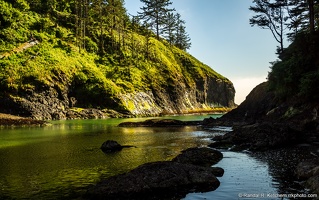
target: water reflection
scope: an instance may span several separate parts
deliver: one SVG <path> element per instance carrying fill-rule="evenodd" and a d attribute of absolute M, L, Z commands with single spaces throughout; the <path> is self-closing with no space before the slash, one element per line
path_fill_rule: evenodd
<path fill-rule="evenodd" d="M 269 173 L 273 178 L 272 186 L 278 188 L 278 194 L 307 194 L 312 192 L 304 188 L 302 182 L 297 181 L 295 175 L 294 177 L 295 172 L 295 168 L 300 161 L 307 159 L 313 159 L 314 155 L 311 154 L 311 149 L 303 147 L 293 146 L 295 147 L 291 147 L 283 149 L 277 149 L 264 152 L 253 153 L 252 156 L 258 160 L 262 160 L 268 164 L 269 168 Z"/>
<path fill-rule="evenodd" d="M 258 160 L 245 153 L 237 152 L 223 151 L 224 158 L 215 166 L 222 167 L 225 171 L 224 176 L 219 178 L 221 184 L 219 188 L 214 191 L 205 193 L 193 193 L 186 196 L 185 200 L 204 199 L 252 199 L 244 197 L 252 194 L 260 196 L 256 199 L 264 199 L 261 196 L 268 193 L 277 193 L 277 189 L 272 186 L 272 178 L 268 171 L 268 167 L 267 163 Z"/>
<path fill-rule="evenodd" d="M 57 121 L 51 126 L 42 128 L 38 127 L 30 128 L 15 128 L 1 129 L 0 140 L 0 199 L 10 199 L 14 198 L 21 199 L 74 199 L 80 197 L 88 185 L 96 183 L 100 178 L 126 172 L 144 163 L 156 161 L 170 160 L 183 150 L 191 147 L 209 144 L 212 136 L 216 134 L 223 134 L 231 129 L 220 126 L 208 131 L 196 127 L 152 128 L 130 128 L 116 127 L 120 122 L 129 121 L 146 120 L 144 119 L 110 119 L 106 120 L 89 120 Z M 303 149 L 277 150 L 259 153 L 236 152 L 224 151 L 224 159 L 216 165 L 225 169 L 224 177 L 219 178 L 221 185 L 217 190 L 212 192 L 199 194 L 189 194 L 185 199 L 189 200 L 198 199 L 239 199 L 239 194 L 264 193 L 276 194 L 304 192 L 302 187 L 292 179 L 293 164 L 311 155 Z M 132 145 L 138 148 L 125 148 L 119 152 L 111 154 L 105 154 L 99 149 L 102 143 L 107 140 L 115 140 L 124 145 Z"/>
<path fill-rule="evenodd" d="M 0 194 L 0 199 L 12 198 L 43 199 L 70 199 L 79 196 L 87 185 L 96 183 L 102 176 L 106 177 L 128 171 L 144 163 L 163 160 L 169 160 L 187 148 L 201 145 L 209 141 L 202 140 L 210 136 L 196 127 L 168 128 L 123 128 L 115 126 L 119 123 L 128 120 L 143 120 L 141 119 L 127 119 L 123 120 L 115 119 L 109 119 L 107 120 L 85 120 L 63 121 L 55 121 L 52 126 L 28 128 L 1 129 L 0 142 L 0 185 L 1 189 Z M 119 152 L 112 154 L 105 154 L 99 149 L 102 143 L 107 140 L 115 140 L 124 145 L 132 145 L 138 148 L 126 148 Z"/>

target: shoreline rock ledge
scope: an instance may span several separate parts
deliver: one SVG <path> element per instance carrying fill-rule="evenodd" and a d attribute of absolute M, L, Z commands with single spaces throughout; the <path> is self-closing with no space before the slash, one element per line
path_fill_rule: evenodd
<path fill-rule="evenodd" d="M 126 173 L 110 177 L 98 183 L 94 186 L 88 189 L 86 194 L 82 197 L 85 199 L 101 199 L 124 200 L 152 200 L 159 199 L 176 200 L 184 197 L 191 192 L 205 192 L 212 191 L 219 187 L 220 183 L 216 176 L 222 176 L 224 172 L 223 169 L 216 167 L 208 167 L 208 163 L 204 162 L 199 162 L 199 165 L 195 165 L 196 161 L 191 160 L 190 153 L 192 151 L 200 156 L 202 152 L 207 155 L 209 150 L 211 154 L 219 154 L 214 157 L 220 157 L 220 154 L 215 150 L 207 148 L 192 148 L 181 153 L 175 161 L 162 161 L 144 164 Z M 209 163 L 215 164 L 221 159 L 209 160 Z M 184 153 L 188 159 L 182 159 Z M 182 160 L 184 162 L 178 162 Z"/>

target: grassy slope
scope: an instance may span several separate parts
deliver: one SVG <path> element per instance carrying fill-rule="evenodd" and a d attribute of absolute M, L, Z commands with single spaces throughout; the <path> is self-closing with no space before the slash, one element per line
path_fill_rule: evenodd
<path fill-rule="evenodd" d="M 101 59 L 94 51 L 88 52 L 84 50 L 79 51 L 74 44 L 74 38 L 69 36 L 73 34 L 68 29 L 61 27 L 55 25 L 50 19 L 42 18 L 35 13 L 28 11 L 21 12 L 12 8 L 12 15 L 17 15 L 18 19 L 5 28 L 0 31 L 0 55 L 8 54 L 9 51 L 10 56 L 0 59 L 0 88 L 4 93 L 14 95 L 31 90 L 40 90 L 49 87 L 56 87 L 64 90 L 65 86 L 69 86 L 76 85 L 78 92 L 74 95 L 98 98 L 101 96 L 107 96 L 111 99 L 118 94 L 142 91 L 148 91 L 152 87 L 161 87 L 169 84 L 170 80 L 177 80 L 184 79 L 189 86 L 194 86 L 196 77 L 203 77 L 207 75 L 227 81 L 228 80 L 187 53 L 177 48 L 171 46 L 165 41 L 161 42 L 151 37 L 149 41 L 149 47 L 148 54 L 146 54 L 146 37 L 128 31 L 125 35 L 125 45 L 121 47 L 120 51 L 115 54 L 109 54 Z M 29 39 L 30 30 L 41 43 L 20 53 L 10 53 L 11 50 L 18 47 Z M 97 106 L 102 102 L 93 102 L 91 106 Z M 92 40 L 90 44 L 93 48 L 96 44 Z M 39 26 L 41 26 L 42 31 L 37 31 Z M 1 6 L 11 6 L 9 4 Z"/>

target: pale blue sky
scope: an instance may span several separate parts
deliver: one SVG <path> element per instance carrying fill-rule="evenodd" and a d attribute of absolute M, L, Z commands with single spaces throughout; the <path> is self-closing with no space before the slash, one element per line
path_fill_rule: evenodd
<path fill-rule="evenodd" d="M 186 29 L 191 39 L 192 47 L 187 51 L 198 59 L 212 68 L 219 73 L 233 81 L 236 91 L 235 103 L 240 103 L 244 100 L 248 93 L 259 83 L 265 81 L 270 70 L 270 66 L 269 62 L 276 60 L 276 56 L 275 52 L 277 44 L 270 31 L 261 29 L 257 27 L 251 27 L 249 23 L 249 18 L 254 14 L 248 9 L 252 4 L 252 0 L 172 0 L 173 4 L 170 6 L 175 8 L 177 12 L 181 14 L 182 19 L 186 21 Z M 125 3 L 128 13 L 135 15 L 143 5 L 139 0 L 126 0 Z"/>

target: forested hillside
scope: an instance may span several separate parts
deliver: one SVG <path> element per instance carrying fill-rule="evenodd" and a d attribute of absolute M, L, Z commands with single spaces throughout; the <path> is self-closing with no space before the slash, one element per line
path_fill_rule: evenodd
<path fill-rule="evenodd" d="M 155 115 L 166 113 L 184 113 L 209 110 L 218 107 L 234 107 L 234 88 L 230 81 L 184 51 L 190 47 L 190 39 L 185 30 L 185 23 L 179 14 L 174 12 L 174 8 L 168 8 L 170 2 L 166 0 L 156 8 L 166 8 L 168 12 L 162 13 L 161 18 L 149 18 L 146 10 L 138 16 L 130 16 L 126 13 L 124 0 L 93 1 L 85 0 L 78 1 L 66 0 L 62 1 L 50 0 L 46 1 L 38 0 L 0 0 L 0 112 L 15 114 L 41 119 L 82 118 L 84 112 L 93 112 L 92 117 L 118 116 Z M 97 109 L 93 111 L 86 108 Z"/>
<path fill-rule="evenodd" d="M 256 25 L 271 32 L 278 44 L 277 50 L 278 60 L 272 62 L 271 70 L 268 77 L 270 89 L 276 94 L 276 99 L 283 101 L 287 101 L 291 100 L 306 103 L 310 101 L 317 101 L 319 97 L 318 93 L 319 89 L 319 0 L 314 0 L 254 0 L 254 6 L 249 7 L 256 15 L 249 20 L 252 26 Z M 288 40 L 291 44 L 287 47 L 284 46 Z"/>

